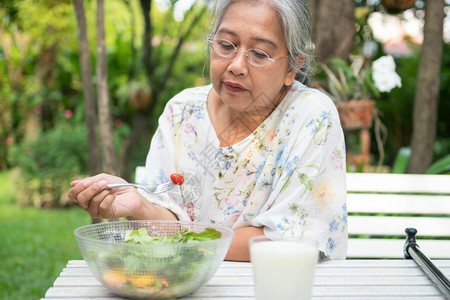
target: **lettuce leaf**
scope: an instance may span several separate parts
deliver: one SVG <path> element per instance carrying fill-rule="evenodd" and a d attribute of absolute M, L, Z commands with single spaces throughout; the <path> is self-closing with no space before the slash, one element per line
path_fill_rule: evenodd
<path fill-rule="evenodd" d="M 145 244 L 165 244 L 180 243 L 195 242 L 212 240 L 221 238 L 221 233 L 213 228 L 207 228 L 201 232 L 198 233 L 194 232 L 190 232 L 187 228 L 183 229 L 176 233 L 171 236 L 157 237 L 150 237 L 146 228 L 139 228 L 141 229 L 126 231 L 124 243 Z"/>

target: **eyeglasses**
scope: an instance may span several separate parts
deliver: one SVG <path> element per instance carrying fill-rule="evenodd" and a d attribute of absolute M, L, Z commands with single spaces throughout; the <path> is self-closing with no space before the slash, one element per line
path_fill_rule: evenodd
<path fill-rule="evenodd" d="M 245 50 L 236 46 L 230 41 L 223 39 L 218 38 L 216 39 L 209 39 L 208 41 L 211 45 L 214 52 L 218 55 L 225 58 L 232 58 L 236 54 L 239 49 L 244 53 L 246 57 L 248 62 L 252 65 L 256 67 L 263 67 L 270 62 L 275 62 L 289 56 L 287 55 L 274 59 L 270 58 L 268 54 L 262 50 L 258 49 L 253 49 Z"/>

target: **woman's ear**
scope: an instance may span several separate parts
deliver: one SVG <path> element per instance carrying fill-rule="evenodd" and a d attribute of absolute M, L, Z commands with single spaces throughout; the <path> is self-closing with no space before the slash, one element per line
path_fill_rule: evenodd
<path fill-rule="evenodd" d="M 296 65 L 294 69 L 293 68 L 289 68 L 288 72 L 286 75 L 285 82 L 283 83 L 287 86 L 291 86 L 293 83 L 295 79 L 297 73 L 303 65 L 304 60 L 304 56 L 299 55 L 297 58 L 296 63 Z"/>

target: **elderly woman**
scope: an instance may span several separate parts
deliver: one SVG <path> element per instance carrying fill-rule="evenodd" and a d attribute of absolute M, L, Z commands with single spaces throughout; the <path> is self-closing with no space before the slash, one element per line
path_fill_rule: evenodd
<path fill-rule="evenodd" d="M 183 173 L 186 180 L 178 192 L 155 195 L 142 194 L 129 187 L 105 189 L 106 184 L 124 182 L 122 178 L 101 174 L 73 182 L 68 195 L 95 218 L 126 217 L 130 219 L 176 219 L 225 225 L 234 228 L 235 236 L 225 259 L 249 261 L 248 239 L 263 234 L 272 239 L 304 236 L 317 240 L 323 256 L 332 259 L 345 259 L 347 242 L 344 138 L 337 112 L 331 100 L 322 93 L 299 82 L 296 78 L 307 79 L 312 47 L 310 36 L 307 3 L 302 0 L 216 0 L 213 10 L 216 20 L 208 39 L 210 58 L 210 75 L 212 84 L 185 90 L 169 101 L 159 121 L 159 126 L 152 140 L 146 163 L 146 180 L 150 185 L 168 181 L 171 173 Z"/>

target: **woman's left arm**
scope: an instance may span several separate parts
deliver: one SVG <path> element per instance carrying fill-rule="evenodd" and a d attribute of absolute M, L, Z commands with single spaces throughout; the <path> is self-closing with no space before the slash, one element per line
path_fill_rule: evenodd
<path fill-rule="evenodd" d="M 234 236 L 231 245 L 225 258 L 225 260 L 236 261 L 250 261 L 249 246 L 249 239 L 253 237 L 253 236 L 264 235 L 263 227 L 242 227 L 234 230 Z"/>

